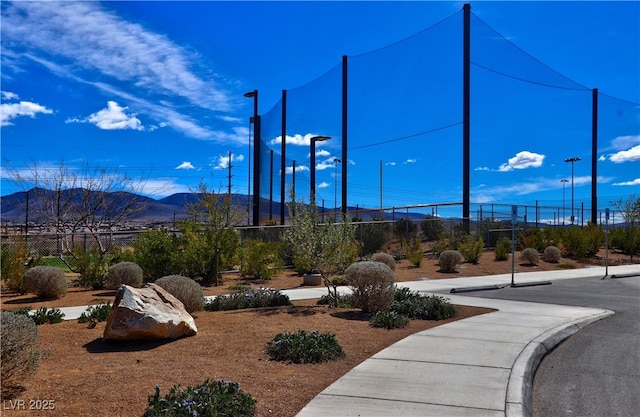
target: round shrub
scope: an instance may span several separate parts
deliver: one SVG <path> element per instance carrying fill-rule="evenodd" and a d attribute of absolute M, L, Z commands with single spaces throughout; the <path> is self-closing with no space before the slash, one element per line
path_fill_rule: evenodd
<path fill-rule="evenodd" d="M 555 246 L 549 246 L 545 248 L 543 255 L 546 262 L 558 263 L 560 261 L 561 257 L 561 252 L 559 248 Z"/>
<path fill-rule="evenodd" d="M 139 289 L 143 283 L 143 271 L 141 267 L 135 263 L 131 262 L 121 262 L 109 267 L 105 285 L 107 289 L 117 289 L 120 285 L 125 284 Z"/>
<path fill-rule="evenodd" d="M 378 328 L 384 328 L 390 330 L 396 328 L 404 328 L 409 322 L 409 318 L 405 316 L 394 311 L 379 311 L 372 316 L 369 322 L 370 326 Z"/>
<path fill-rule="evenodd" d="M 539 261 L 539 253 L 536 249 L 532 248 L 526 248 L 522 251 L 521 255 L 521 259 L 527 262 L 528 264 L 533 265 L 537 265 Z"/>
<path fill-rule="evenodd" d="M 377 262 L 381 262 L 385 264 L 393 271 L 395 271 L 396 263 L 395 259 L 390 254 L 382 252 L 378 253 L 376 253 L 372 256 L 371 260 Z"/>
<path fill-rule="evenodd" d="M 295 363 L 319 363 L 340 358 L 345 355 L 343 350 L 337 341 L 334 334 L 325 333 L 321 333 L 314 331 L 308 334 L 305 330 L 300 330 L 296 333 L 291 333 L 287 332 L 277 334 L 274 339 L 268 342 L 266 351 L 273 360 Z"/>
<path fill-rule="evenodd" d="M 24 275 L 23 281 L 26 291 L 34 294 L 43 299 L 57 299 L 67 294 L 68 289 L 67 282 L 64 272 L 60 268 L 49 266 L 37 266 L 27 270 Z"/>
<path fill-rule="evenodd" d="M 395 274 L 385 263 L 370 261 L 355 263 L 348 267 L 345 274 L 352 292 L 352 302 L 355 308 L 360 308 L 365 312 L 373 313 L 386 310 L 393 301 L 394 291 Z"/>
<path fill-rule="evenodd" d="M 456 250 L 444 250 L 440 255 L 439 260 L 440 270 L 443 272 L 455 272 L 456 268 L 463 263 L 463 258 L 460 252 Z"/>
<path fill-rule="evenodd" d="M 1 312 L 0 330 L 2 343 L 1 344 L 1 359 L 0 361 L 1 373 L 0 377 L 2 381 L 1 385 L 3 398 L 10 397 L 13 390 L 19 389 L 24 381 L 35 373 L 38 368 L 40 355 L 40 345 L 39 334 L 36 325 L 32 319 L 24 315 L 6 311 Z"/>
<path fill-rule="evenodd" d="M 171 294 L 183 303 L 187 312 L 203 311 L 205 304 L 204 294 L 200 285 L 190 278 L 177 275 L 171 275 L 160 278 L 154 282 Z"/>

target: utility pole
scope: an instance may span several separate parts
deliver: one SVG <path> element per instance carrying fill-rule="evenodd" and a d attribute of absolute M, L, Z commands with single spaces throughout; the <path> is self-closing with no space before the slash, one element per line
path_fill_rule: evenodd
<path fill-rule="evenodd" d="M 232 184 L 231 180 L 232 176 L 232 153 L 233 152 L 229 151 L 228 156 L 228 191 L 229 199 L 231 196 Z"/>

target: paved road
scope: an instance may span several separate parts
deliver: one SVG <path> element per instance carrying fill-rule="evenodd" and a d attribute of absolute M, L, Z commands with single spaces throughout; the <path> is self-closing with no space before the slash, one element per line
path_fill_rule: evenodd
<path fill-rule="evenodd" d="M 619 416 L 624 417 L 638 416 L 640 412 L 640 276 L 612 279 L 589 278 L 560 281 L 554 281 L 552 285 L 505 289 L 464 294 L 480 297 L 602 308 L 613 310 L 616 314 L 586 327 L 563 343 L 543 360 L 534 379 L 533 398 L 533 417 L 560 416 L 599 417 Z"/>

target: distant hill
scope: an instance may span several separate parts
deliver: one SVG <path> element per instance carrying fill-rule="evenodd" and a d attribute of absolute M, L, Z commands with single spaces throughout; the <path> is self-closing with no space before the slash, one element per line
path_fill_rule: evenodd
<path fill-rule="evenodd" d="M 202 196 L 197 193 L 178 193 L 156 200 L 148 197 L 130 193 L 120 192 L 111 194 L 110 198 L 116 199 L 117 204 L 125 204 L 136 198 L 144 208 L 128 219 L 128 223 L 137 223 L 141 225 L 162 224 L 167 224 L 177 220 L 187 219 L 187 206 L 196 202 Z M 25 223 L 27 200 L 27 192 L 23 191 L 0 197 L 0 220 L 4 223 Z M 263 222 L 271 217 L 274 222 L 279 222 L 280 217 L 281 203 L 274 201 L 271 205 L 267 199 L 260 199 L 260 217 Z M 37 222 L 34 197 L 35 194 L 43 194 L 51 201 L 55 201 L 56 191 L 41 189 L 29 189 L 31 207 L 29 217 L 29 222 Z M 85 190 L 81 189 L 61 190 L 62 199 L 70 197 L 78 202 Z M 241 194 L 232 194 L 232 199 L 238 206 L 246 207 L 247 203 L 252 201 L 252 196 Z M 362 213 L 358 216 L 367 221 L 379 216 L 379 210 L 370 210 Z M 409 212 L 408 216 L 413 220 L 418 220 L 424 218 L 423 214 Z M 407 213 L 397 213 L 395 219 L 407 217 Z M 388 212 L 383 216 L 388 220 L 392 220 L 392 214 Z M 351 213 L 355 213 L 356 207 L 347 208 Z M 285 205 L 285 216 L 289 215 L 287 207 Z M 359 210 L 366 210 L 361 206 Z M 323 209 L 319 208 L 320 214 Z"/>

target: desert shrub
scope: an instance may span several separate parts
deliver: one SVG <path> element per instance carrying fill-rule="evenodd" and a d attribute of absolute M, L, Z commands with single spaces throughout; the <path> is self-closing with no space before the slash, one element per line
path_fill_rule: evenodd
<path fill-rule="evenodd" d="M 352 298 L 354 307 L 360 308 L 366 312 L 374 312 L 386 310 L 393 300 L 395 274 L 387 265 L 380 262 L 365 261 L 363 262 L 355 263 L 348 267 L 345 273 L 352 291 Z"/>
<path fill-rule="evenodd" d="M 463 257 L 465 261 L 473 264 L 477 264 L 481 257 L 483 250 L 484 246 L 484 242 L 482 238 L 475 239 L 468 235 L 463 242 L 459 243 L 459 251 Z"/>
<path fill-rule="evenodd" d="M 137 288 L 141 287 L 143 283 L 143 271 L 141 267 L 135 263 L 131 262 L 121 262 L 109 267 L 105 285 L 106 288 L 111 289 L 117 289 L 120 285 L 125 284 Z"/>
<path fill-rule="evenodd" d="M 445 250 L 440 254 L 439 259 L 439 264 L 441 272 L 454 272 L 459 265 L 463 263 L 463 258 L 460 252 L 456 250 Z"/>
<path fill-rule="evenodd" d="M 522 251 L 521 255 L 521 259 L 527 262 L 528 264 L 533 265 L 537 265 L 539 262 L 539 253 L 537 249 L 533 248 L 526 248 Z"/>
<path fill-rule="evenodd" d="M 191 416 L 230 417 L 249 417 L 254 415 L 256 402 L 252 397 L 241 390 L 238 383 L 222 381 L 211 381 L 207 379 L 201 384 L 194 387 L 187 387 L 183 388 L 178 385 L 172 387 L 164 397 L 160 397 L 160 387 L 156 385 L 154 394 L 148 397 L 148 407 L 142 417 Z"/>
<path fill-rule="evenodd" d="M 353 302 L 353 298 L 351 294 L 338 294 L 338 302 L 337 304 L 339 308 L 354 308 Z M 328 305 L 335 306 L 336 304 L 332 294 L 324 294 L 317 300 L 316 305 Z"/>
<path fill-rule="evenodd" d="M 362 254 L 365 256 L 376 252 L 383 248 L 388 239 L 388 237 L 391 233 L 391 228 L 389 223 L 374 220 L 374 222 L 368 223 L 359 223 L 357 234 L 361 239 Z"/>
<path fill-rule="evenodd" d="M 23 237 L 14 243 L 2 243 L 0 254 L 0 275 L 2 279 L 3 287 L 25 294 L 23 283 L 23 277 L 26 270 L 25 265 L 29 256 L 29 252 Z"/>
<path fill-rule="evenodd" d="M 207 301 L 205 305 L 205 310 L 210 311 L 219 311 L 234 310 L 248 308 L 273 307 L 291 305 L 289 297 L 277 290 L 267 289 L 251 290 L 253 289 L 243 289 L 245 290 L 234 291 L 228 295 L 218 295 Z"/>
<path fill-rule="evenodd" d="M 576 226 L 572 226 L 567 228 L 562 229 L 561 234 L 562 248 L 566 257 L 581 258 L 585 257 L 588 252 L 589 246 L 589 236 L 583 231 L 581 227 Z"/>
<path fill-rule="evenodd" d="M 546 246 L 548 246 L 545 242 L 545 236 L 542 230 L 538 228 L 534 227 L 527 227 L 524 231 L 520 233 L 520 239 L 522 243 L 525 248 L 533 248 L 539 252 L 543 250 Z"/>
<path fill-rule="evenodd" d="M 47 266 L 37 266 L 27 270 L 24 275 L 23 280 L 24 287 L 26 291 L 37 295 L 37 297 L 45 299 L 58 299 L 65 295 L 68 291 L 66 278 L 64 272 L 59 268 Z"/>
<path fill-rule="evenodd" d="M 621 251 L 626 254 L 630 255 L 631 259 L 633 259 L 633 255 L 640 253 L 640 228 L 630 225 L 623 228 L 616 228 L 609 231 L 609 236 L 610 246 Z"/>
<path fill-rule="evenodd" d="M 423 233 L 425 240 L 430 241 L 434 241 L 438 239 L 445 231 L 444 225 L 440 219 L 432 215 L 426 215 L 424 220 L 420 224 L 421 229 Z"/>
<path fill-rule="evenodd" d="M 378 252 L 380 253 L 375 253 L 371 258 L 371 260 L 377 262 L 381 262 L 385 264 L 393 271 L 395 271 L 396 263 L 394 258 L 390 254 L 382 252 Z"/>
<path fill-rule="evenodd" d="M 98 322 L 103 322 L 108 320 L 112 307 L 110 302 L 102 302 L 99 304 L 94 306 L 90 306 L 82 313 L 78 319 L 78 323 L 89 323 L 88 326 L 90 328 L 94 328 Z"/>
<path fill-rule="evenodd" d="M 551 262 L 556 263 L 560 261 L 561 256 L 561 252 L 559 248 L 555 246 L 549 246 L 544 249 L 543 255 L 543 259 L 547 262 Z"/>
<path fill-rule="evenodd" d="M 409 318 L 396 312 L 397 311 L 380 311 L 374 314 L 370 319 L 369 324 L 371 327 L 388 329 L 401 328 L 405 327 L 409 322 Z"/>
<path fill-rule="evenodd" d="M 282 271 L 283 263 L 280 257 L 280 244 L 264 242 L 259 240 L 248 239 L 243 242 L 242 253 L 242 262 L 240 270 L 240 274 L 244 278 L 259 280 L 265 279 L 268 280 Z"/>
<path fill-rule="evenodd" d="M 507 238 L 502 238 L 497 241 L 494 249 L 494 253 L 495 261 L 505 261 L 509 259 L 509 255 L 512 251 L 511 240 Z"/>
<path fill-rule="evenodd" d="M 442 233 L 438 238 L 438 240 L 431 245 L 431 251 L 438 259 L 442 253 L 447 250 L 453 249 L 453 248 L 449 241 L 448 237 L 446 233 Z"/>
<path fill-rule="evenodd" d="M 101 255 L 97 248 L 94 247 L 91 251 L 87 252 L 80 249 L 75 250 L 75 257 L 77 261 L 77 270 L 80 275 L 77 280 L 77 284 L 82 287 L 97 290 L 105 288 L 105 282 L 108 271 L 108 258 Z"/>
<path fill-rule="evenodd" d="M 305 363 L 319 363 L 337 359 L 343 357 L 345 353 L 333 334 L 327 333 L 320 333 L 316 331 L 308 333 L 304 330 L 300 330 L 296 333 L 291 333 L 287 332 L 277 334 L 267 345 L 266 351 L 273 360 L 300 364 Z"/>
<path fill-rule="evenodd" d="M 421 296 L 418 292 L 414 292 L 406 288 L 396 288 L 394 296 L 394 300 L 389 310 L 412 319 L 433 320 L 441 320 L 453 317 L 456 313 L 455 307 L 449 303 L 447 299 L 443 297 L 434 295 L 428 296 Z"/>
<path fill-rule="evenodd" d="M 16 311 L 17 314 L 21 314 L 26 316 L 33 320 L 36 325 L 40 325 L 48 323 L 51 324 L 59 323 L 63 321 L 65 316 L 60 309 L 55 308 L 49 309 L 46 307 L 41 307 L 37 310 L 32 313 L 30 312 L 30 308 L 26 307 Z"/>
<path fill-rule="evenodd" d="M 183 303 L 186 311 L 190 313 L 203 310 L 205 305 L 205 300 L 203 291 L 201 286 L 191 278 L 177 275 L 170 275 L 158 279 L 154 282 L 156 284 L 164 289 L 176 298 Z"/>
<path fill-rule="evenodd" d="M 590 256 L 596 255 L 601 247 L 603 247 L 605 243 L 605 236 L 604 231 L 602 227 L 594 224 L 589 221 L 587 226 L 582 228 L 582 232 L 585 236 L 586 244 L 586 254 Z"/>
<path fill-rule="evenodd" d="M 2 382 L 1 387 L 2 399 L 10 397 L 13 391 L 20 388 L 25 380 L 36 372 L 39 364 L 40 352 L 40 342 L 38 330 L 33 320 L 21 314 L 6 311 L 2 311 L 0 323 L 1 356 L 0 360 L 1 378 Z"/>
<path fill-rule="evenodd" d="M 412 239 L 416 236 L 418 229 L 418 225 L 409 219 L 401 218 L 395 222 L 393 226 L 393 233 L 398 239 L 407 241 Z"/>
<path fill-rule="evenodd" d="M 181 272 L 181 263 L 178 255 L 179 251 L 179 243 L 177 238 L 174 233 L 165 228 L 160 228 L 147 231 L 139 235 L 137 240 L 133 243 L 135 258 L 135 262 L 142 268 L 144 281 L 149 282 L 166 275 L 177 274 Z"/>
<path fill-rule="evenodd" d="M 423 251 L 420 238 L 415 237 L 407 242 L 406 245 L 407 246 L 406 253 L 407 260 L 415 267 L 420 267 L 422 263 L 423 257 Z"/>

